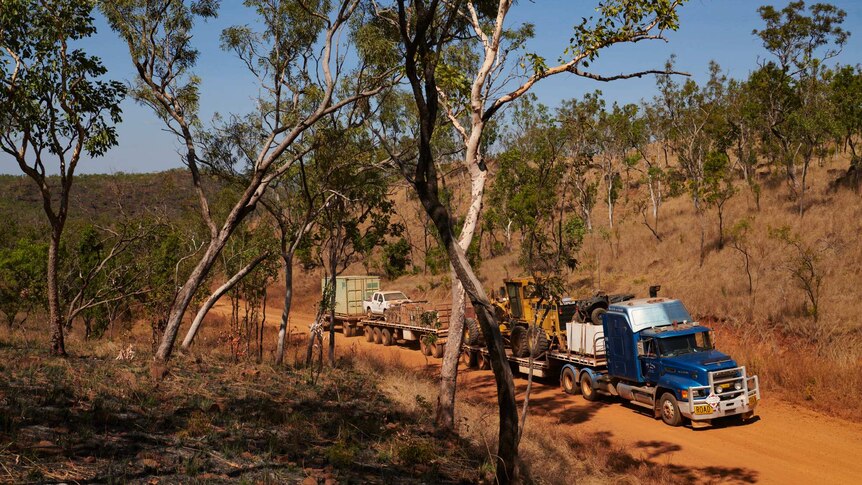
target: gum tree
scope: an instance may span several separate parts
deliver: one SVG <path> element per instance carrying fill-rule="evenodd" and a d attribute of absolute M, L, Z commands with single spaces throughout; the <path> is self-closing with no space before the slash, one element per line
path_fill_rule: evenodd
<path fill-rule="evenodd" d="M 0 4 L 0 149 L 14 159 L 21 171 L 35 183 L 41 196 L 43 209 L 50 226 L 50 239 L 47 256 L 47 292 L 52 355 L 65 356 L 62 307 L 58 282 L 58 272 L 61 241 L 69 210 L 69 200 L 77 167 L 83 156 L 95 158 L 103 155 L 118 142 L 114 125 L 120 121 L 121 111 L 119 105 L 126 90 L 120 82 L 102 80 L 107 71 L 99 59 L 71 45 L 96 33 L 91 14 L 94 4 L 90 1 L 66 0 L 8 0 Z"/>
<path fill-rule="evenodd" d="M 319 121 L 358 101 L 374 96 L 393 81 L 393 70 L 370 69 L 363 59 L 348 74 L 343 58 L 351 47 L 346 34 L 350 20 L 359 5 L 359 0 L 343 0 L 338 2 L 287 0 L 246 0 L 245 5 L 257 13 L 262 27 L 258 32 L 247 26 L 230 27 L 222 35 L 223 47 L 235 53 L 260 84 L 255 114 L 258 142 L 250 156 L 254 161 L 244 175 L 247 181 L 225 218 L 219 222 L 213 217 L 202 182 L 201 167 L 205 162 L 198 155 L 200 121 L 198 111 L 200 79 L 192 70 L 199 54 L 191 44 L 194 20 L 216 17 L 218 2 L 211 0 L 192 1 L 170 0 L 121 0 L 102 2 L 102 8 L 112 26 L 128 45 L 131 59 L 137 73 L 133 94 L 138 101 L 151 108 L 183 145 L 183 161 L 188 166 L 198 198 L 200 213 L 209 230 L 209 241 L 203 254 L 173 301 L 164 334 L 155 357 L 163 363 L 169 359 L 184 314 L 227 241 L 246 216 L 253 212 L 269 186 L 312 149 L 305 141 L 304 134 Z"/>
<path fill-rule="evenodd" d="M 471 3 L 448 3 L 435 0 L 398 0 L 389 8 L 377 8 L 376 15 L 390 21 L 397 29 L 399 47 L 403 53 L 404 71 L 415 103 L 418 140 L 415 157 L 395 156 L 405 176 L 412 185 L 441 238 L 454 272 L 475 309 L 488 348 L 497 386 L 500 424 L 496 463 L 497 479 L 502 483 L 518 480 L 517 463 L 518 419 L 511 371 L 506 360 L 502 340 L 492 307 L 458 239 L 449 210 L 441 202 L 433 146 L 441 106 L 438 79 L 438 70 L 444 50 L 472 25 L 477 16 L 470 12 Z M 676 10 L 682 1 L 663 0 L 658 2 L 640 1 L 610 1 L 600 4 L 598 18 L 585 19 L 576 27 L 571 46 L 566 53 L 567 61 L 549 68 L 541 57 L 531 56 L 531 72 L 504 94 L 487 105 L 471 106 L 471 119 L 478 119 L 482 125 L 509 102 L 521 96 L 539 81 L 557 73 L 568 72 L 584 77 L 607 81 L 640 75 L 650 72 L 605 76 L 586 70 L 602 49 L 619 42 L 635 42 L 648 39 L 660 39 L 665 29 L 676 29 L 678 18 Z M 439 418 L 441 411 L 451 416 L 453 410 L 457 355 L 461 342 L 461 328 L 450 328 L 444 370 L 442 378 L 437 421 L 447 428 L 448 417 Z M 490 30 L 493 34 L 478 35 L 486 40 L 493 56 L 482 66 L 493 67 L 506 16 L 512 4 L 510 0 L 501 0 L 493 6 L 482 4 L 495 20 Z M 466 162 L 484 168 L 479 159 L 470 159 Z M 470 136 L 481 141 L 481 129 Z"/>

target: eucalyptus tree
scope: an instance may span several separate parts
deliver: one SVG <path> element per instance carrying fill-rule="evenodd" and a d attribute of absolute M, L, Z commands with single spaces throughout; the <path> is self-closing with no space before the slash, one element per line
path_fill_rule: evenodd
<path fill-rule="evenodd" d="M 360 54 L 356 65 L 348 69 L 344 60 L 356 44 L 349 34 L 352 18 L 361 1 L 247 0 L 243 3 L 257 14 L 259 31 L 248 25 L 227 28 L 222 35 L 222 46 L 236 55 L 259 83 L 259 96 L 254 107 L 259 141 L 250 156 L 254 161 L 246 175 L 246 184 L 227 215 L 220 223 L 213 217 L 201 179 L 201 164 L 197 151 L 200 140 L 199 93 L 200 78 L 192 72 L 199 53 L 191 44 L 193 23 L 216 17 L 218 2 L 212 0 L 190 1 L 174 0 L 110 0 L 101 5 L 112 26 L 127 43 L 138 76 L 132 93 L 137 100 L 151 108 L 184 146 L 183 161 L 188 167 L 198 196 L 200 212 L 209 230 L 209 244 L 173 302 L 166 328 L 156 355 L 156 360 L 165 361 L 170 357 L 179 327 L 188 306 L 228 239 L 247 215 L 254 211 L 269 186 L 312 149 L 305 138 L 306 132 L 321 120 L 358 101 L 367 99 L 392 84 L 398 76 L 394 69 L 376 66 L 377 60 Z"/>
<path fill-rule="evenodd" d="M 758 164 L 757 149 L 758 137 L 761 131 L 758 105 L 749 82 L 730 79 L 727 86 L 727 96 L 724 119 L 729 126 L 732 146 L 731 150 L 735 157 L 736 162 L 754 199 L 755 207 L 760 211 L 760 201 L 761 187 L 757 180 L 756 168 Z"/>
<path fill-rule="evenodd" d="M 99 59 L 74 46 L 79 41 L 95 34 L 92 13 L 93 1 L 65 0 L 11 0 L 0 3 L 0 149 L 15 160 L 20 170 L 35 183 L 41 196 L 43 209 L 50 225 L 50 239 L 47 255 L 47 295 L 51 336 L 51 354 L 65 356 L 62 307 L 58 277 L 61 241 L 69 210 L 69 200 L 77 167 L 83 156 L 95 158 L 103 155 L 118 142 L 114 125 L 120 121 L 120 103 L 125 93 L 125 87 L 119 82 L 102 80 L 107 71 Z M 58 175 L 56 184 L 50 176 L 52 172 Z"/>
<path fill-rule="evenodd" d="M 573 185 L 580 217 L 588 232 L 593 230 L 592 211 L 597 202 L 599 181 L 592 175 L 599 167 L 595 160 L 600 151 L 597 141 L 600 115 L 604 111 L 605 103 L 601 91 L 585 94 L 582 100 L 572 99 L 563 102 L 556 114 L 557 120 L 566 136 L 566 142 L 563 149 L 567 157 L 567 167 L 564 183 Z"/>
<path fill-rule="evenodd" d="M 476 311 L 488 348 L 497 386 L 500 415 L 500 432 L 496 460 L 497 479 L 503 483 L 518 479 L 517 466 L 518 419 L 511 373 L 502 344 L 502 339 L 489 301 L 456 237 L 450 213 L 440 200 L 438 175 L 432 147 L 440 109 L 437 75 L 443 51 L 471 25 L 461 20 L 476 17 L 471 13 L 465 14 L 461 2 L 448 3 L 437 0 L 398 0 L 390 6 L 377 7 L 375 14 L 395 27 L 404 61 L 404 71 L 416 105 L 418 140 L 416 157 L 404 157 L 393 151 L 394 157 L 416 192 L 428 215 L 434 222 L 456 275 Z M 513 89 L 480 110 L 481 117 L 490 118 L 505 105 L 523 94 L 539 81 L 557 73 L 567 72 L 594 79 L 609 80 L 631 77 L 638 74 L 604 76 L 586 70 L 602 49 L 616 43 L 661 38 L 664 30 L 676 28 L 678 22 L 677 9 L 681 2 L 612 1 L 599 4 L 597 18 L 585 19 L 576 26 L 572 44 L 566 52 L 567 61 L 549 68 L 540 56 L 531 56 L 532 71 L 513 85 Z M 450 415 L 453 410 L 455 373 L 442 376 L 440 408 Z M 444 368 L 456 358 L 461 336 L 457 329 L 450 329 L 451 338 L 447 343 L 448 358 L 444 362 Z M 501 0 L 497 4 L 494 31 L 501 32 L 512 1 Z M 448 419 L 438 419 L 438 423 L 446 424 Z M 500 45 L 491 40 L 491 47 Z M 487 66 L 494 66 L 494 59 Z"/>
<path fill-rule="evenodd" d="M 862 153 L 857 146 L 862 136 L 862 67 L 845 65 L 838 67 L 828 75 L 830 103 L 833 108 L 834 118 L 835 137 L 839 140 L 838 144 L 849 148 L 851 159 L 847 174 L 843 178 L 858 192 L 862 178 Z"/>
<path fill-rule="evenodd" d="M 668 124 L 667 136 L 670 145 L 678 158 L 679 165 L 685 177 L 688 189 L 700 227 L 700 264 L 703 264 L 705 257 L 705 226 L 704 215 L 707 205 L 705 199 L 705 167 L 710 154 L 719 149 L 719 141 L 713 130 L 715 124 L 719 123 L 724 103 L 726 79 L 715 62 L 711 62 L 709 68 L 710 78 L 702 87 L 690 78 L 681 84 L 676 82 L 669 76 L 659 76 L 657 81 L 659 93 L 655 100 L 658 111 Z"/>
<path fill-rule="evenodd" d="M 752 31 L 762 40 L 764 48 L 774 56 L 774 60 L 765 64 L 753 74 L 751 81 L 760 100 L 762 116 L 779 152 L 792 196 L 797 200 L 799 216 L 804 214 L 804 199 L 810 163 L 819 147 L 831 139 L 833 117 L 824 80 L 825 69 L 824 63 L 840 53 L 850 34 L 841 27 L 847 13 L 831 4 L 817 3 L 807 8 L 803 1 L 794 1 L 780 10 L 768 5 L 760 7 L 758 11 L 765 25 L 762 29 Z"/>

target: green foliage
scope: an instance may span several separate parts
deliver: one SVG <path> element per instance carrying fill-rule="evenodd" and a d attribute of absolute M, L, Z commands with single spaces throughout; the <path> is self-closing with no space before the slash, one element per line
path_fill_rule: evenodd
<path fill-rule="evenodd" d="M 604 0 L 597 6 L 598 17 L 584 18 L 581 23 L 575 26 L 575 34 L 570 40 L 570 46 L 565 52 L 575 57 L 583 57 L 590 63 L 597 57 L 601 49 L 614 43 L 639 40 L 648 36 L 647 26 L 654 24 L 658 31 L 678 30 L 679 25 L 679 17 L 677 9 L 685 0 Z M 588 66 L 588 62 L 584 62 L 584 67 Z"/>
<path fill-rule="evenodd" d="M 17 241 L 12 247 L 0 247 L 0 311 L 4 316 L 7 324 L 10 328 L 14 325 L 22 323 L 30 312 L 43 304 L 45 296 L 46 268 L 44 262 L 47 258 L 47 243 L 23 240 Z M 17 320 L 21 313 L 25 313 L 22 319 Z"/>
<path fill-rule="evenodd" d="M 96 33 L 91 14 L 94 2 L 71 0 L 9 0 L 0 9 L 0 84 L 0 126 L 3 134 L 1 147 L 14 156 L 16 144 L 30 145 L 37 160 L 19 163 L 30 164 L 38 172 L 42 164 L 41 155 L 43 151 L 59 157 L 70 155 L 69 149 L 79 142 L 90 157 L 101 157 L 117 140 L 114 124 L 120 121 L 120 103 L 126 91 L 122 82 L 100 80 L 107 72 L 99 58 L 87 55 L 82 49 L 70 49 L 69 44 Z M 69 173 L 74 173 L 74 165 L 70 161 Z"/>
<path fill-rule="evenodd" d="M 805 242 L 799 234 L 793 232 L 789 226 L 783 226 L 769 229 L 769 237 L 782 243 L 789 252 L 786 258 L 785 266 L 794 283 L 804 292 L 807 302 L 806 311 L 816 323 L 819 319 L 821 291 L 824 277 L 824 273 L 819 265 L 823 250 Z"/>
<path fill-rule="evenodd" d="M 429 249 L 425 255 L 424 263 L 428 270 L 433 275 L 440 274 L 448 269 L 448 255 L 444 247 L 438 244 L 434 244 Z"/>
<path fill-rule="evenodd" d="M 403 236 L 394 242 L 383 245 L 383 268 L 387 278 L 394 279 L 407 273 L 407 266 L 411 264 L 410 253 L 411 255 L 411 248 L 409 243 Z"/>

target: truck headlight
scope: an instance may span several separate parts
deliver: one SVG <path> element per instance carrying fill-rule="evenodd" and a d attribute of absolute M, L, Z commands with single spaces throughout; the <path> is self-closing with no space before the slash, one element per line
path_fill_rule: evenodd
<path fill-rule="evenodd" d="M 720 394 L 722 391 L 722 390 L 721 386 L 715 386 L 715 388 L 714 389 L 716 394 Z"/>
<path fill-rule="evenodd" d="M 742 384 L 740 382 L 736 382 L 734 385 L 734 389 L 738 391 L 742 389 Z"/>

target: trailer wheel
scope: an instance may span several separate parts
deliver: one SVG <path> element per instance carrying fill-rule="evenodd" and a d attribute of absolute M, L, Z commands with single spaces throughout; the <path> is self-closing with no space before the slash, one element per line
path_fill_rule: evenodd
<path fill-rule="evenodd" d="M 389 328 L 385 328 L 381 330 L 382 340 L 382 344 L 385 346 L 391 346 L 393 343 L 393 339 L 392 332 Z"/>
<path fill-rule="evenodd" d="M 679 410 L 678 404 L 676 399 L 672 393 L 667 392 L 662 395 L 660 402 L 660 409 L 663 422 L 668 425 L 674 427 L 679 426 L 682 422 L 682 416 Z"/>
<path fill-rule="evenodd" d="M 602 325 L 602 315 L 606 313 L 607 311 L 605 308 L 599 307 L 594 309 L 591 313 L 591 323 L 594 325 Z"/>
<path fill-rule="evenodd" d="M 598 401 L 599 397 L 597 393 L 593 387 L 591 378 L 589 374 L 584 371 L 581 375 L 580 383 L 581 393 L 585 400 L 592 402 Z"/>
<path fill-rule="evenodd" d="M 562 371 L 560 380 L 561 386 L 564 392 L 568 394 L 576 394 L 578 390 L 577 379 L 576 375 L 574 371 L 571 367 L 564 367 Z"/>
<path fill-rule="evenodd" d="M 444 342 L 435 341 L 431 343 L 430 347 L 431 349 L 431 354 L 436 358 L 442 358 L 444 354 L 445 346 Z"/>
<path fill-rule="evenodd" d="M 364 332 L 365 338 L 367 342 L 373 342 L 374 340 L 374 336 L 372 327 L 368 326 L 364 326 Z"/>
<path fill-rule="evenodd" d="M 352 327 L 345 323 L 343 323 L 342 326 L 342 332 L 345 337 L 351 337 L 353 336 Z"/>
<path fill-rule="evenodd" d="M 374 333 L 374 341 L 377 345 L 382 343 L 382 333 L 380 327 L 374 327 L 373 331 Z"/>
<path fill-rule="evenodd" d="M 481 338 L 481 333 L 480 328 L 478 322 L 474 319 L 470 318 L 466 318 L 464 322 L 464 344 L 472 346 L 472 345 L 476 345 L 480 342 Z"/>
<path fill-rule="evenodd" d="M 527 345 L 525 345 L 525 328 L 521 326 L 514 326 L 511 331 L 510 336 L 510 344 L 513 354 L 517 357 L 525 357 L 529 354 L 529 349 Z"/>
<path fill-rule="evenodd" d="M 431 354 L 431 349 L 429 345 L 424 338 L 426 336 L 422 336 L 421 338 L 420 336 L 420 350 L 422 354 L 426 356 L 430 356 Z"/>

